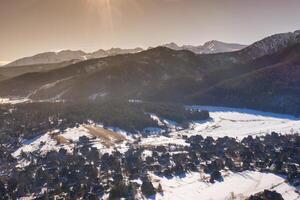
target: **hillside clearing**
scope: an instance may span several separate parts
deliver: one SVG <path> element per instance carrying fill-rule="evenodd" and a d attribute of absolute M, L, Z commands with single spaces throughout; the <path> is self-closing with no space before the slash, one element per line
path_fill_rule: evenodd
<path fill-rule="evenodd" d="M 105 129 L 101 127 L 97 126 L 84 126 L 84 128 L 86 128 L 91 135 L 102 139 L 116 143 L 120 143 L 126 140 L 127 140 L 126 137 L 119 133 Z"/>

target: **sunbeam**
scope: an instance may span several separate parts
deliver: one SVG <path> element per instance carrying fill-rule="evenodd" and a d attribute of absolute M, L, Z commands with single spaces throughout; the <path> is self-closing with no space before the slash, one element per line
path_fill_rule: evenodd
<path fill-rule="evenodd" d="M 139 4 L 137 0 L 119 1 L 121 0 L 86 0 L 88 9 L 88 13 L 98 17 L 100 22 L 109 30 L 113 33 L 115 29 L 116 24 L 115 26 L 114 19 L 119 22 L 118 18 L 126 17 L 127 16 L 123 16 L 127 13 L 123 10 L 128 8 L 129 6 L 132 10 L 132 12 L 141 13 L 143 13 L 143 9 L 141 5 Z"/>

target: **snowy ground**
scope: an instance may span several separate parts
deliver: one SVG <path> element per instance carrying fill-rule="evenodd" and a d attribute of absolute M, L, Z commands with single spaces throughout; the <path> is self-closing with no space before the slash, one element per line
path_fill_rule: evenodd
<path fill-rule="evenodd" d="M 22 151 L 26 153 L 30 152 L 39 151 L 40 154 L 44 155 L 48 152 L 53 150 L 58 151 L 60 148 L 64 148 L 70 152 L 72 151 L 75 146 L 75 144 L 81 136 L 85 136 L 89 138 L 93 146 L 99 149 L 103 153 L 112 152 L 115 147 L 121 152 L 125 152 L 128 148 L 125 141 L 121 143 L 115 144 L 110 147 L 106 147 L 103 143 L 103 139 L 92 136 L 89 131 L 89 130 L 85 127 L 89 125 L 82 125 L 76 128 L 70 128 L 65 131 L 66 132 L 60 133 L 57 131 L 47 133 L 41 136 L 35 138 L 31 140 L 24 141 L 23 146 L 16 150 L 13 154 L 14 157 L 18 158 Z M 131 138 L 125 135 L 124 131 L 117 129 L 117 133 L 124 135 L 130 142 Z M 56 138 L 58 136 L 67 141 L 59 144 Z M 99 124 L 98 127 L 102 127 Z"/>
<path fill-rule="evenodd" d="M 10 98 L 12 99 L 8 98 L 1 98 L 0 96 L 0 104 L 17 104 L 27 102 L 31 101 L 29 100 L 31 99 L 25 98 Z"/>
<path fill-rule="evenodd" d="M 155 199 L 160 200 L 189 200 L 193 199 L 210 200 L 230 200 L 233 195 L 237 200 L 241 200 L 253 194 L 263 191 L 264 189 L 268 189 L 275 190 L 281 194 L 285 200 L 295 200 L 300 199 L 300 195 L 296 193 L 297 188 L 291 186 L 285 183 L 283 178 L 269 173 L 265 173 L 246 171 L 241 173 L 230 174 L 229 176 L 225 177 L 223 182 L 219 182 L 212 184 L 201 181 L 200 174 L 198 173 L 187 174 L 185 178 L 174 178 L 170 179 L 158 177 L 159 176 L 152 175 L 152 180 L 156 182 L 156 184 L 160 183 L 164 192 L 165 193 L 156 195 Z"/>
<path fill-rule="evenodd" d="M 216 138 L 226 136 L 239 138 L 240 139 L 249 135 L 262 135 L 275 131 L 283 134 L 300 133 L 300 119 L 292 116 L 269 113 L 245 109 L 238 109 L 218 107 L 193 106 L 188 108 L 203 110 L 207 110 L 210 112 L 211 120 L 200 122 L 194 122 L 189 129 L 183 130 L 176 130 L 174 127 L 169 137 L 160 135 L 150 134 L 150 136 L 146 138 L 141 138 L 140 144 L 144 146 L 163 145 L 175 144 L 176 145 L 189 145 L 182 139 L 182 135 L 188 135 L 186 136 L 194 135 L 211 136 Z M 51 137 L 51 133 L 46 134 L 28 141 L 24 141 L 24 145 L 14 153 L 15 157 L 19 155 L 21 151 L 27 152 L 31 152 L 39 149 L 43 153 L 53 150 L 57 150 L 62 147 L 70 150 L 74 148 L 74 142 L 78 141 L 79 137 L 84 136 L 91 138 L 93 137 L 83 125 L 76 128 L 68 129 L 63 133 L 58 134 L 72 143 L 58 145 L 56 141 Z M 93 140 L 94 146 L 106 152 L 111 150 L 114 148 L 108 149 L 101 144 L 101 139 L 97 138 Z M 127 133 L 119 129 L 112 128 L 110 129 L 125 136 L 129 141 L 133 140 L 127 135 Z M 124 144 L 115 146 L 120 151 L 126 149 L 125 142 Z M 151 116 L 157 118 L 155 119 L 163 124 L 162 120 L 155 116 Z"/>
<path fill-rule="evenodd" d="M 206 106 L 193 106 L 188 108 L 203 110 L 208 110 L 210 114 L 211 119 L 205 121 L 193 122 L 189 129 L 182 130 L 173 127 L 173 129 L 169 128 L 171 130 L 170 137 L 152 134 L 146 138 L 141 138 L 140 144 L 145 146 L 152 145 L 167 145 L 171 144 L 178 145 L 189 145 L 182 138 L 183 135 L 189 136 L 194 135 L 201 135 L 204 137 L 211 136 L 215 138 L 227 136 L 235 138 L 241 139 L 249 135 L 256 136 L 268 134 L 274 131 L 279 133 L 286 134 L 300 133 L 300 119 L 289 115 L 277 114 L 252 110 L 246 109 L 240 109 Z M 153 114 L 151 117 L 157 121 L 163 124 L 162 120 Z M 164 131 L 155 131 L 159 133 Z"/>
<path fill-rule="evenodd" d="M 159 136 L 150 136 L 152 137 L 142 138 L 141 139 L 140 145 L 145 146 L 152 146 L 167 145 L 171 144 L 185 146 L 189 144 L 187 143 L 186 143 L 184 139 L 175 137 L 176 136 L 171 137 Z"/>
<path fill-rule="evenodd" d="M 239 109 L 219 107 L 201 106 L 193 106 L 188 108 L 203 110 L 208 110 L 212 119 L 204 122 L 197 122 L 193 123 L 190 129 L 176 132 L 172 133 L 175 135 L 179 134 L 186 135 L 195 135 L 199 134 L 205 137 L 207 136 L 211 136 L 216 138 L 225 136 L 241 138 L 246 137 L 249 135 L 255 136 L 256 135 L 263 135 L 269 133 L 273 131 L 285 134 L 300 133 L 300 118 L 298 118 L 288 115 L 277 114 L 246 109 Z"/>
<path fill-rule="evenodd" d="M 215 138 L 227 136 L 241 139 L 250 135 L 263 135 L 274 131 L 284 134 L 300 133 L 300 119 L 290 116 L 245 109 L 238 109 L 218 107 L 193 106 L 188 108 L 203 110 L 209 110 L 211 119 L 207 121 L 193 123 L 190 129 L 182 130 L 177 130 L 175 125 L 169 137 L 152 134 L 145 138 L 142 137 L 139 144 L 143 146 L 164 145 L 169 145 L 174 144 L 183 146 L 188 145 L 182 137 L 183 134 L 188 136 L 200 134 L 204 137 L 211 136 Z M 233 195 L 239 200 L 243 199 L 248 196 L 267 189 L 275 190 L 283 195 L 284 200 L 298 200 L 300 197 L 295 191 L 300 189 L 291 186 L 284 182 L 284 178 L 272 174 L 246 171 L 242 173 L 230 174 L 224 178 L 224 182 L 218 182 L 214 184 L 203 182 L 200 173 L 194 173 L 188 174 L 183 178 L 176 178 L 168 179 L 151 175 L 153 180 L 156 184 L 161 183 L 164 193 L 156 195 L 156 200 L 186 200 L 194 199 L 209 200 L 227 200 Z M 102 152 L 111 152 L 115 147 L 121 152 L 128 150 L 127 142 L 132 143 L 133 139 L 120 129 L 112 128 L 110 129 L 127 137 L 127 141 L 115 145 L 110 148 L 104 146 L 100 138 L 96 138 L 90 134 L 83 124 L 77 128 L 68 129 L 63 133 L 58 134 L 72 143 L 58 144 L 50 133 L 41 136 L 29 141 L 24 141 L 24 145 L 13 154 L 15 157 L 19 157 L 21 151 L 28 152 L 39 150 L 42 154 L 52 150 L 59 150 L 62 146 L 70 151 L 74 148 L 74 142 L 78 141 L 80 136 L 86 136 L 90 138 L 94 147 L 97 147 Z M 163 124 L 167 123 L 153 115 L 151 117 Z M 150 155 L 152 151 L 144 151 L 145 156 Z M 20 161 L 20 166 L 25 166 L 26 162 Z M 150 129 L 150 132 L 156 132 Z"/>

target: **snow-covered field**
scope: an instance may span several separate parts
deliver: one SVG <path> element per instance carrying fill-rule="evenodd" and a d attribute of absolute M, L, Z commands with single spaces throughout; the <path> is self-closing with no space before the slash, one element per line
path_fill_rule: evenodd
<path fill-rule="evenodd" d="M 38 102 L 63 102 L 63 100 L 59 100 L 59 94 L 58 96 L 53 98 L 42 100 L 38 100 L 40 101 L 33 100 L 28 97 L 22 97 L 6 98 L 1 98 L 0 96 L 0 104 L 19 104 L 23 103 Z M 63 94 L 62 92 L 61 94 Z"/>
<path fill-rule="evenodd" d="M 35 138 L 31 140 L 24 141 L 23 146 L 16 150 L 13 154 L 14 157 L 19 157 L 22 152 L 28 153 L 29 152 L 39 151 L 39 153 L 43 155 L 53 150 L 57 151 L 62 148 L 66 149 L 70 152 L 74 149 L 76 142 L 78 142 L 80 137 L 85 136 L 89 138 L 93 146 L 97 148 L 103 153 L 107 153 L 112 152 L 115 147 L 121 152 L 127 151 L 126 141 L 120 143 L 116 143 L 109 147 L 106 147 L 103 143 L 104 139 L 100 137 L 94 137 L 86 127 L 89 125 L 80 125 L 82 126 L 67 129 L 65 132 L 61 133 L 58 131 L 50 132 L 43 135 Z M 128 141 L 132 139 L 126 136 L 124 132 L 118 129 L 116 132 L 126 137 Z M 57 137 L 66 141 L 58 143 Z M 102 128 L 99 124 L 98 126 L 91 126 L 96 127 Z"/>
<path fill-rule="evenodd" d="M 178 130 L 171 122 L 172 130 L 169 137 L 160 135 L 150 134 L 149 137 L 142 137 L 139 144 L 143 146 L 164 145 L 188 145 L 182 137 L 182 135 L 194 135 L 211 136 L 215 138 L 227 136 L 241 139 L 250 135 L 254 136 L 267 134 L 273 131 L 284 134 L 300 133 L 300 118 L 290 116 L 245 109 L 239 109 L 216 107 L 192 106 L 191 109 L 208 110 L 210 113 L 211 119 L 207 121 L 197 122 L 192 123 L 191 128 L 184 130 Z M 170 179 L 159 177 L 151 174 L 152 179 L 156 184 L 161 183 L 164 193 L 156 195 L 155 199 L 160 200 L 174 200 L 178 199 L 183 200 L 199 199 L 204 200 L 224 200 L 235 199 L 240 200 L 252 194 L 268 189 L 275 190 L 281 194 L 285 200 L 298 200 L 300 197 L 296 192 L 299 188 L 293 187 L 284 182 L 284 178 L 272 174 L 246 171 L 242 173 L 229 173 L 229 175 L 224 177 L 224 181 L 213 184 L 202 181 L 200 173 L 191 173 L 182 178 L 177 177 Z M 71 152 L 81 136 L 86 136 L 90 138 L 93 146 L 99 149 L 102 153 L 106 152 L 110 152 L 115 148 L 121 152 L 125 152 L 129 148 L 127 144 L 133 142 L 133 138 L 127 135 L 124 131 L 112 127 L 111 130 L 125 136 L 127 140 L 109 147 L 103 145 L 102 139 L 92 135 L 86 127 L 86 125 L 82 125 L 77 128 L 68 129 L 64 132 L 55 134 L 69 141 L 66 143 L 58 144 L 57 139 L 53 138 L 53 133 L 48 133 L 29 141 L 24 141 L 24 145 L 13 154 L 17 158 L 21 152 L 32 152 L 37 150 L 42 154 L 52 150 L 58 150 L 63 147 Z M 166 124 L 166 122 L 153 115 L 152 117 L 162 124 Z M 27 163 L 20 160 L 20 166 L 25 166 Z M 151 152 L 146 151 L 145 155 L 151 154 Z"/>
<path fill-rule="evenodd" d="M 156 184 L 160 183 L 164 192 L 161 194 L 156 195 L 155 199 L 160 200 L 190 200 L 194 199 L 205 200 L 227 200 L 232 199 L 241 200 L 253 194 L 263 191 L 264 189 L 268 189 L 275 190 L 281 194 L 285 200 L 295 200 L 300 199 L 300 195 L 296 193 L 297 188 L 291 186 L 285 183 L 283 178 L 269 173 L 264 173 L 248 171 L 244 171 L 246 172 L 231 174 L 223 179 L 224 181 L 212 184 L 201 181 L 201 175 L 198 173 L 194 173 L 188 174 L 183 178 L 178 178 L 180 177 L 170 179 L 159 177 L 152 174 L 152 180 L 156 182 Z"/>
<path fill-rule="evenodd" d="M 180 138 L 173 137 L 157 136 L 150 136 L 152 137 L 142 138 L 140 144 L 143 146 L 150 146 L 167 145 L 172 144 L 176 145 L 180 145 L 185 146 L 189 144 L 187 143 L 186 143 L 184 139 Z"/>
<path fill-rule="evenodd" d="M 255 136 L 258 135 L 264 135 L 273 131 L 284 134 L 300 133 L 300 119 L 289 115 L 277 114 L 252 110 L 246 109 L 239 109 L 219 107 L 205 106 L 193 106 L 188 108 L 203 110 L 208 110 L 212 119 L 204 122 L 196 122 L 192 125 L 190 129 L 172 133 L 174 134 L 193 135 L 199 134 L 205 137 L 207 136 L 211 136 L 215 138 L 227 136 L 241 138 L 246 137 L 249 135 Z"/>
<path fill-rule="evenodd" d="M 201 135 L 204 137 L 210 136 L 215 138 L 227 136 L 235 138 L 241 139 L 249 135 L 256 136 L 264 135 L 274 131 L 283 134 L 289 134 L 300 133 L 300 118 L 297 118 L 290 115 L 278 114 L 246 109 L 241 109 L 207 106 L 192 106 L 188 109 L 208 110 L 210 115 L 210 120 L 205 121 L 193 122 L 189 129 L 180 130 L 181 128 L 177 129 L 173 127 L 169 137 L 158 135 L 152 135 L 146 138 L 141 138 L 141 145 L 166 145 L 170 144 L 179 145 L 188 145 L 182 138 L 183 135 L 189 136 L 194 135 Z M 156 115 L 151 117 L 160 122 L 162 121 Z"/>
<path fill-rule="evenodd" d="M 183 145 L 189 145 L 179 136 L 184 135 L 194 135 L 211 136 L 215 138 L 227 136 L 241 139 L 250 135 L 254 136 L 259 135 L 264 135 L 273 131 L 284 134 L 300 133 L 300 119 L 289 115 L 276 114 L 246 109 L 238 109 L 219 107 L 195 106 L 188 108 L 203 110 L 209 110 L 211 119 L 207 121 L 197 122 L 193 123 L 190 129 L 171 132 L 170 138 L 163 136 L 153 136 L 146 138 L 142 138 L 141 145 L 166 145 L 170 144 Z M 199 173 L 194 173 L 188 174 L 183 178 L 174 178 L 170 179 L 159 177 L 152 175 L 153 180 L 156 180 L 156 184 L 161 183 L 164 193 L 156 195 L 155 199 L 160 200 L 174 200 L 178 199 L 183 200 L 197 199 L 206 200 L 227 200 L 232 199 L 241 200 L 255 193 L 261 192 L 265 189 L 275 190 L 281 194 L 285 200 L 296 200 L 300 199 L 300 195 L 296 191 L 300 192 L 300 188 L 296 188 L 284 182 L 285 179 L 270 173 L 264 173 L 247 171 L 242 173 L 232 174 L 224 178 L 224 181 L 213 184 L 203 182 Z"/>

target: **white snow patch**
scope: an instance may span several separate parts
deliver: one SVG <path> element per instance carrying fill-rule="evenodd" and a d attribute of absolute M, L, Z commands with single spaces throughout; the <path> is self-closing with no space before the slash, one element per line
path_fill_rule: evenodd
<path fill-rule="evenodd" d="M 128 102 L 131 103 L 142 103 L 143 101 L 139 99 L 129 99 Z"/>
<path fill-rule="evenodd" d="M 18 98 L 1 98 L 0 96 L 0 104 L 16 104 L 28 102 L 31 100 L 27 98 L 20 98 L 22 97 Z"/>
<path fill-rule="evenodd" d="M 149 113 L 151 118 L 155 121 L 157 122 L 158 126 L 165 126 L 169 129 L 167 130 L 173 131 L 177 131 L 182 129 L 182 127 L 178 126 L 178 124 L 174 121 L 162 118 L 161 118 L 158 116 L 152 113 Z"/>
<path fill-rule="evenodd" d="M 57 145 L 57 142 L 53 140 L 49 134 L 47 134 L 49 133 L 45 134 L 36 138 L 24 142 L 22 147 L 21 147 L 12 154 L 14 157 L 18 157 L 21 153 L 23 151 L 24 153 L 33 152 L 37 150 L 41 150 L 41 154 L 45 154 L 50 151 L 53 150 L 57 150 L 59 149 L 59 145 Z"/>
<path fill-rule="evenodd" d="M 93 137 L 89 134 L 87 129 L 82 126 L 78 126 L 80 127 L 70 128 L 66 129 L 64 133 L 61 134 L 61 136 L 62 136 L 68 140 L 72 140 L 74 142 L 78 141 L 80 137 L 85 136 L 89 138 L 91 138 Z"/>
<path fill-rule="evenodd" d="M 130 138 L 130 133 L 122 129 L 115 127 L 107 127 L 105 128 L 111 131 L 116 132 L 126 137 L 128 138 L 126 139 L 130 139 L 129 136 Z"/>
<path fill-rule="evenodd" d="M 148 127 L 143 129 L 143 133 L 145 133 L 151 135 L 156 135 L 161 134 L 167 132 L 165 130 L 160 128 L 154 127 Z"/>
<path fill-rule="evenodd" d="M 171 138 L 163 136 L 152 136 L 145 138 L 141 138 L 141 140 L 140 145 L 145 146 L 151 146 L 168 145 L 177 145 L 186 146 L 190 144 L 186 143 L 184 139 L 180 138 L 173 137 Z"/>
<path fill-rule="evenodd" d="M 115 148 L 122 153 L 128 150 L 128 146 L 127 146 L 125 141 L 119 144 L 114 144 L 114 145 L 110 147 L 106 147 L 106 146 L 102 144 L 102 139 L 97 137 L 92 136 L 86 128 L 84 126 L 86 125 L 82 125 L 76 128 L 71 128 L 67 129 L 63 134 L 60 135 L 67 139 L 72 141 L 75 142 L 79 141 L 79 138 L 83 136 L 85 136 L 89 138 L 91 143 L 93 147 L 95 147 L 101 151 L 101 153 L 111 153 Z M 117 128 L 113 127 L 109 127 L 108 130 L 114 131 L 119 133 L 126 137 L 126 139 L 130 142 L 132 139 L 126 135 L 128 135 L 128 133 L 127 132 Z M 94 126 L 98 126 L 102 128 L 104 127 L 100 124 L 95 125 L 94 123 Z"/>
<path fill-rule="evenodd" d="M 175 130 L 183 129 L 180 127 L 178 127 L 177 123 L 174 121 L 169 120 L 165 119 L 162 119 L 163 123 L 170 129 Z"/>
<path fill-rule="evenodd" d="M 145 160 L 146 157 L 151 157 L 152 155 L 152 151 L 146 149 L 146 150 L 143 151 L 142 156 Z"/>
<path fill-rule="evenodd" d="M 240 139 L 248 136 L 249 135 L 255 136 L 258 135 L 264 135 L 270 133 L 274 131 L 279 133 L 286 134 L 300 133 L 300 118 L 298 118 L 288 115 L 277 114 L 252 110 L 246 109 L 239 109 L 219 107 L 205 106 L 192 106 L 187 108 L 202 110 L 208 110 L 210 114 L 211 120 L 203 122 L 194 122 L 191 127 L 192 128 L 185 130 L 172 133 L 174 134 L 191 135 L 195 135 L 199 134 L 205 137 L 210 136 L 214 137 L 214 138 L 227 136 L 231 137 L 235 137 Z"/>
<path fill-rule="evenodd" d="M 244 171 L 246 172 L 231 174 L 223 179 L 224 181 L 212 184 L 201 181 L 200 173 L 194 173 L 188 174 L 183 178 L 178 177 L 170 179 L 159 177 L 151 174 L 152 179 L 156 184 L 161 183 L 164 193 L 155 195 L 157 200 L 188 200 L 192 199 L 211 200 L 229 200 L 233 193 L 237 200 L 241 200 L 251 195 L 262 191 L 265 189 L 275 190 L 283 195 L 284 200 L 294 200 L 300 198 L 299 194 L 295 192 L 296 188 L 284 183 L 284 178 L 268 173 L 264 173 L 249 171 Z"/>
<path fill-rule="evenodd" d="M 94 94 L 88 97 L 90 98 L 88 99 L 95 100 L 100 97 L 101 98 L 103 98 L 107 96 L 109 94 L 105 92 L 102 92 Z"/>
<path fill-rule="evenodd" d="M 85 136 L 89 138 L 92 146 L 97 148 L 103 153 L 111 153 L 116 147 L 120 152 L 124 152 L 128 149 L 128 145 L 124 142 L 108 147 L 102 144 L 102 139 L 97 137 L 92 136 L 89 132 L 83 125 L 78 126 L 80 127 L 70 128 L 66 129 L 62 134 L 56 131 L 47 133 L 43 135 L 37 137 L 31 140 L 24 141 L 23 146 L 16 150 L 12 155 L 17 158 L 19 157 L 22 151 L 26 153 L 37 151 L 40 151 L 41 155 L 45 155 L 48 151 L 49 152 L 53 150 L 57 151 L 62 148 L 66 149 L 68 152 L 72 152 L 74 148 L 80 137 Z M 58 144 L 58 142 L 54 139 L 52 135 L 54 132 L 59 136 L 61 136 L 66 139 L 69 143 L 62 144 Z M 25 165 L 21 163 L 23 162 L 21 160 L 19 165 Z M 130 141 L 131 141 L 131 138 L 126 138 Z M 122 133 L 126 136 L 124 132 Z"/>
<path fill-rule="evenodd" d="M 155 121 L 156 121 L 159 126 L 163 126 L 164 124 L 158 116 L 154 114 L 150 114 L 150 117 Z"/>

